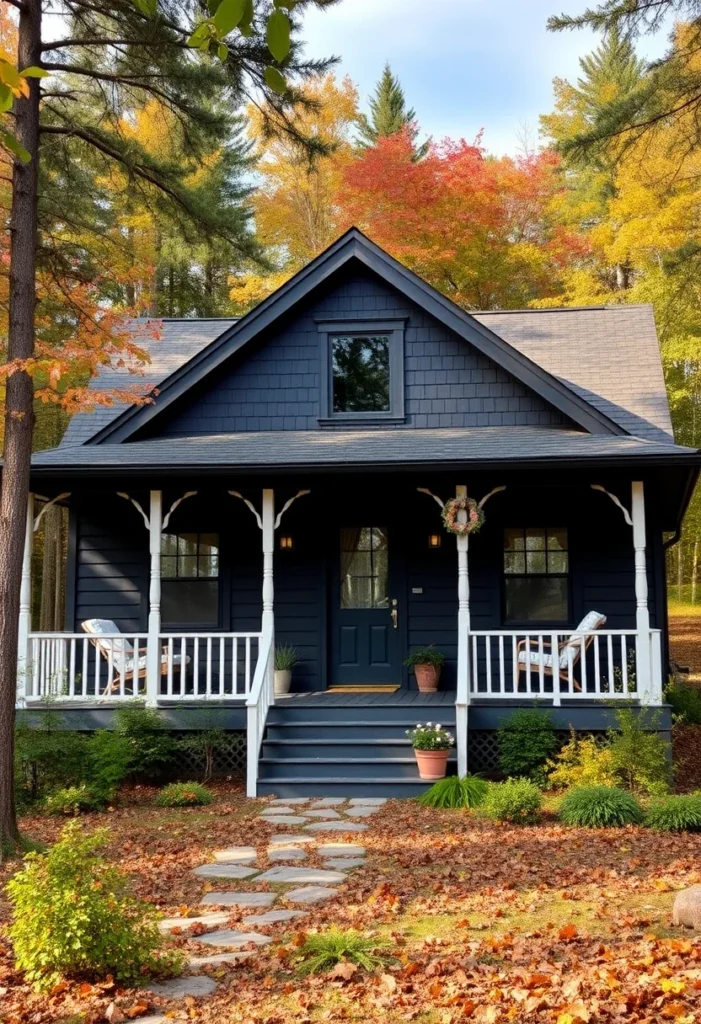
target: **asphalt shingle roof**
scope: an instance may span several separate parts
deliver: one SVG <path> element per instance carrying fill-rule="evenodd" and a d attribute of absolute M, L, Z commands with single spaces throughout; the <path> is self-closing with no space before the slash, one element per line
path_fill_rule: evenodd
<path fill-rule="evenodd" d="M 618 460 L 695 455 L 695 450 L 674 445 L 671 439 L 661 442 L 622 435 L 593 434 L 556 428 L 485 427 L 469 429 L 399 429 L 332 431 L 274 431 L 211 435 L 174 439 L 164 438 L 118 444 L 64 446 L 36 454 L 33 459 L 34 468 L 72 469 L 77 468 L 136 470 L 201 468 L 205 466 L 232 469 L 287 467 L 295 468 L 431 464 L 453 462 L 457 464 L 483 463 L 602 459 Z"/>

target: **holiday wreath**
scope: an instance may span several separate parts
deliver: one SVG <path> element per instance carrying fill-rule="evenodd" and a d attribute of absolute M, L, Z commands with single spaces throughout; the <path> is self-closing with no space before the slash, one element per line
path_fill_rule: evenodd
<path fill-rule="evenodd" d="M 479 530 L 485 521 L 484 512 L 480 505 L 473 499 L 465 497 L 456 497 L 446 502 L 443 508 L 442 515 L 443 523 L 447 531 L 458 536 L 468 535 Z M 466 511 L 466 521 L 462 522 L 457 518 L 460 511 Z"/>

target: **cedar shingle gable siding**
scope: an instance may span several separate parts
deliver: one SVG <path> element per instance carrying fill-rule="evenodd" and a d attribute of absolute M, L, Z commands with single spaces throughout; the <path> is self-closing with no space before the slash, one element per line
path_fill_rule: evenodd
<path fill-rule="evenodd" d="M 247 350 L 240 361 L 197 396 L 159 431 L 160 436 L 194 436 L 219 433 L 319 429 L 318 419 L 324 415 L 320 405 L 320 354 L 317 318 L 406 318 L 404 379 L 406 427 L 431 428 L 498 426 L 572 426 L 565 417 L 487 358 L 368 271 L 355 271 L 273 335 L 261 339 L 255 351 Z"/>

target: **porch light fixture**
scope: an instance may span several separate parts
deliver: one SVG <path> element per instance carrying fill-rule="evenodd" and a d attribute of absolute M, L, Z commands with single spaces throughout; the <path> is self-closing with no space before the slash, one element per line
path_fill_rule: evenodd
<path fill-rule="evenodd" d="M 291 550 L 293 547 L 293 538 L 288 535 L 280 535 L 280 550 Z"/>
<path fill-rule="evenodd" d="M 442 539 L 440 534 L 430 534 L 428 540 L 428 544 L 429 548 L 433 549 L 437 549 L 441 547 Z"/>

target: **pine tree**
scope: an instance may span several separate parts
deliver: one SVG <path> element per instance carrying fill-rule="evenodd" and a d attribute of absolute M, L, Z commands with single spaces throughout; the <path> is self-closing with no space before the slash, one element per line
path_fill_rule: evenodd
<path fill-rule="evenodd" d="M 379 138 L 390 137 L 405 129 L 409 132 L 414 148 L 416 159 L 421 159 L 428 150 L 428 142 L 424 142 L 421 146 L 416 146 L 416 140 L 419 134 L 419 130 L 416 124 L 416 111 L 412 108 L 407 110 L 405 96 L 398 78 L 392 73 L 390 65 L 386 62 L 382 75 L 370 100 L 370 119 L 365 115 L 360 115 L 359 124 L 359 146 L 364 149 L 376 145 Z"/>

